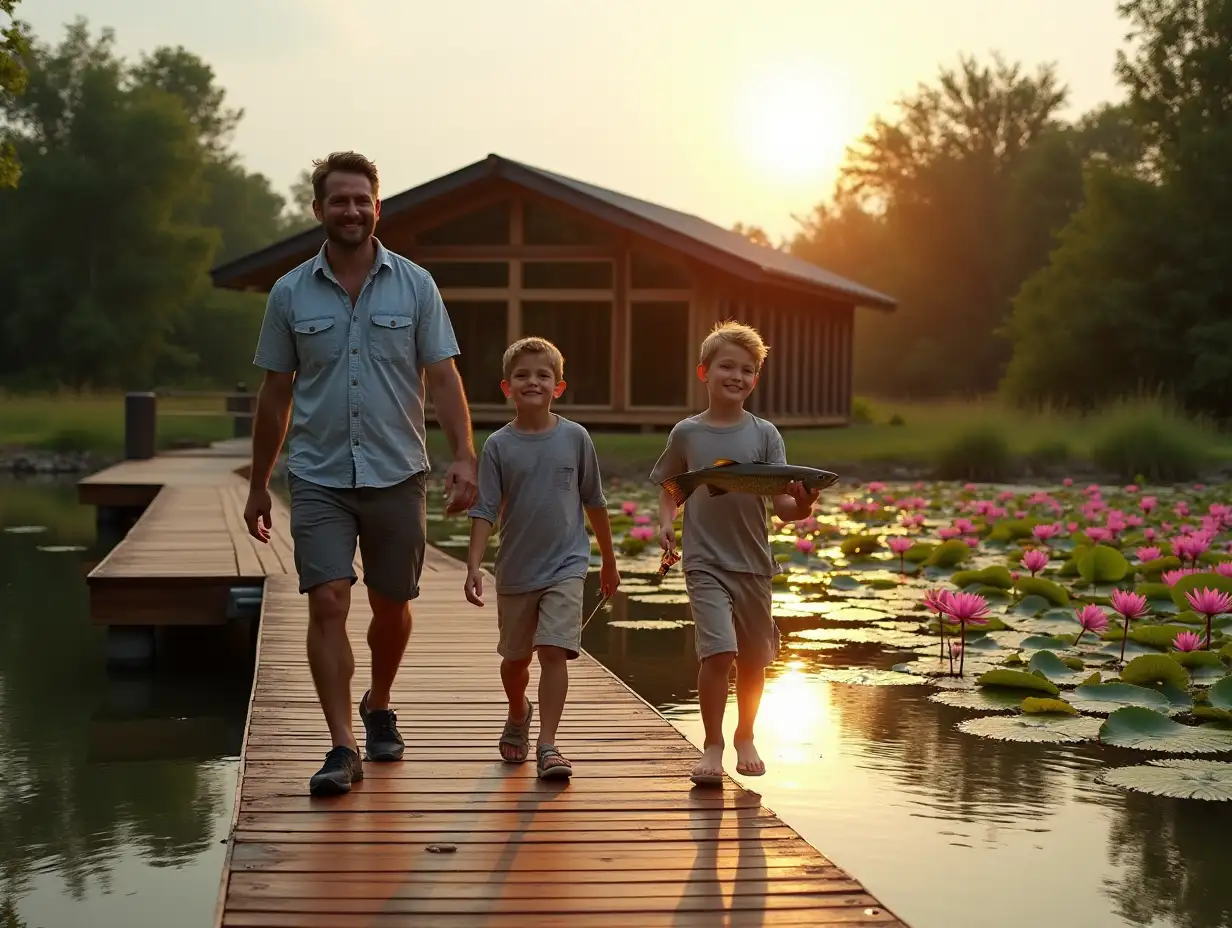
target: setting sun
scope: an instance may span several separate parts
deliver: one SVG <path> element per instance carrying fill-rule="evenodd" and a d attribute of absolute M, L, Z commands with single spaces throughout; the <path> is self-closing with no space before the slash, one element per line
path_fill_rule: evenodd
<path fill-rule="evenodd" d="M 845 105 L 833 82 L 814 67 L 782 67 L 752 80 L 742 94 L 735 129 L 740 136 L 747 156 L 754 166 L 773 180 L 789 182 L 814 178 L 838 165 L 844 148 Z"/>

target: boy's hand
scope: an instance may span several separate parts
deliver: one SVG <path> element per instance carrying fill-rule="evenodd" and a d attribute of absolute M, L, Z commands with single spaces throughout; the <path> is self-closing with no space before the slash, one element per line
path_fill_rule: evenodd
<path fill-rule="evenodd" d="M 602 596 L 605 598 L 611 597 L 619 586 L 620 580 L 616 559 L 606 560 L 602 562 L 600 574 L 600 584 Z"/>
<path fill-rule="evenodd" d="M 660 527 L 658 539 L 662 549 L 669 552 L 674 552 L 676 540 L 674 524 L 669 523 Z"/>
<path fill-rule="evenodd" d="M 796 504 L 800 519 L 807 518 L 811 513 L 812 507 L 819 496 L 820 490 L 809 490 L 800 482 L 793 482 L 789 488 L 789 492 Z"/>
<path fill-rule="evenodd" d="M 464 592 L 466 598 L 471 604 L 482 607 L 484 604 L 482 597 L 482 569 L 468 569 L 467 574 L 464 584 Z"/>

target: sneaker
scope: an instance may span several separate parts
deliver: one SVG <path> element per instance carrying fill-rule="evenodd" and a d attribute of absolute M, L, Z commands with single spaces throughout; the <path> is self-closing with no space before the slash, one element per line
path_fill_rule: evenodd
<path fill-rule="evenodd" d="M 323 767 L 309 780 L 310 795 L 317 796 L 336 795 L 349 792 L 352 784 L 363 779 L 362 763 L 358 753 L 345 746 L 336 746 L 328 752 Z"/>
<path fill-rule="evenodd" d="M 397 761 L 403 759 L 404 743 L 396 727 L 396 713 L 390 709 L 369 709 L 367 703 L 369 693 L 365 692 L 359 706 L 359 713 L 366 730 L 366 749 L 367 759 L 371 761 Z"/>

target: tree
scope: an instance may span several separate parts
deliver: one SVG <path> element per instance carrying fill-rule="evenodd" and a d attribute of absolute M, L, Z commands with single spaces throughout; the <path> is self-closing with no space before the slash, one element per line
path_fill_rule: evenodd
<path fill-rule="evenodd" d="M 282 234 L 288 236 L 305 230 L 319 224 L 314 214 L 312 204 L 315 196 L 312 185 L 310 170 L 304 168 L 290 188 L 288 202 L 282 217 Z"/>
<path fill-rule="evenodd" d="M 178 99 L 163 91 L 127 81 L 123 62 L 114 54 L 114 35 L 105 29 L 96 40 L 79 19 L 56 48 L 31 43 L 28 91 L 6 108 L 14 143 L 24 166 L 23 183 L 15 190 L 0 192 L 0 307 L 4 307 L 0 356 L 6 377 L 31 385 L 62 382 L 78 387 L 149 386 L 155 365 L 177 350 L 171 334 L 191 295 L 202 286 L 219 235 L 194 221 L 207 194 L 203 182 L 205 156 L 196 128 Z"/>
<path fill-rule="evenodd" d="M 18 0 L 0 0 L 0 12 L 8 16 L 9 22 L 0 32 L 0 112 L 6 111 L 26 88 L 27 74 L 23 61 L 29 47 L 27 27 L 14 16 Z M 16 185 L 20 177 L 20 166 L 11 140 L 0 137 L 0 188 L 10 188 Z"/>
<path fill-rule="evenodd" d="M 1086 405 L 1144 387 L 1169 391 L 1192 409 L 1232 416 L 1232 323 L 1227 294 L 1232 291 L 1232 230 L 1226 218 L 1232 205 L 1232 183 L 1225 168 L 1232 156 L 1232 2 L 1228 0 L 1128 0 L 1119 11 L 1130 20 L 1134 51 L 1119 56 L 1118 73 L 1130 97 L 1125 112 L 1133 126 L 1106 116 L 1098 128 L 1106 144 L 1127 163 L 1096 166 L 1087 180 L 1087 202 L 1066 227 L 1048 266 L 1027 282 L 1015 303 L 1010 329 L 1014 348 L 1003 388 L 1018 399 L 1065 399 Z"/>
<path fill-rule="evenodd" d="M 1035 144 L 1058 129 L 1055 114 L 1067 97 L 1051 65 L 1031 75 L 995 56 L 988 66 L 963 56 L 956 68 L 943 68 L 936 81 L 899 102 L 896 118 L 877 118 L 862 139 L 848 151 L 832 208 L 820 208 L 807 220 L 792 246 L 795 254 L 853 276 L 898 298 L 901 306 L 894 314 L 861 314 L 857 322 L 855 372 L 858 389 L 882 393 L 940 394 L 985 392 L 995 388 L 1010 348 L 993 335 L 1009 314 L 1011 299 L 1025 273 L 1007 251 L 1006 236 L 1016 182 Z"/>

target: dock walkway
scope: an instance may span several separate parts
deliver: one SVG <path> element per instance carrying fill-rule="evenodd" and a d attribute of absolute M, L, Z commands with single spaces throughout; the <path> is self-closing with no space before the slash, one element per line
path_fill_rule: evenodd
<path fill-rule="evenodd" d="M 157 620 L 149 589 L 189 596 L 194 584 L 258 580 L 263 587 L 256 671 L 240 767 L 235 817 L 215 922 L 229 928 L 384 928 L 388 926 L 618 928 L 753 926 L 902 926 L 893 914 L 761 804 L 760 797 L 727 779 L 721 789 L 694 789 L 687 777 L 700 752 L 659 714 L 587 654 L 571 664 L 570 695 L 558 741 L 576 769 L 570 783 L 542 783 L 535 778 L 533 761 L 512 767 L 499 761 L 496 743 L 506 709 L 499 679 L 494 601 L 481 611 L 462 600 L 462 565 L 432 549 L 413 611 L 415 630 L 393 693 L 407 752 L 401 764 L 365 763 L 365 779 L 346 796 L 314 800 L 305 787 L 329 747 L 304 650 L 307 599 L 299 594 L 290 555 L 286 509 L 275 511 L 274 546 L 254 545 L 242 527 L 242 459 L 216 454 L 173 464 L 170 456 L 119 465 L 83 481 L 82 500 L 105 498 L 111 487 L 149 496 L 147 513 L 91 577 L 92 595 L 106 588 L 107 608 L 120 617 L 128 595 L 141 622 Z M 357 700 L 368 678 L 363 581 L 354 588 L 350 631 L 357 667 L 353 689 Z"/>

